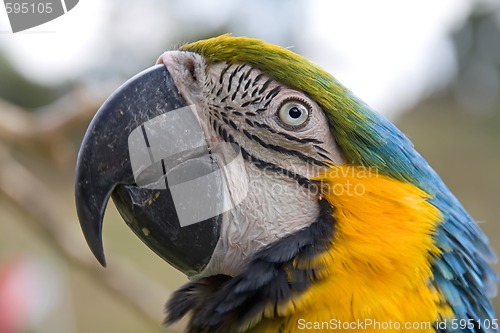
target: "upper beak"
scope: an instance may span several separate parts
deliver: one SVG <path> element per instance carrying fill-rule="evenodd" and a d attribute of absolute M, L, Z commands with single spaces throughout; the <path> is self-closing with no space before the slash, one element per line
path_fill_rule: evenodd
<path fill-rule="evenodd" d="M 186 212 L 192 211 L 187 199 L 180 203 L 171 187 L 180 184 L 195 173 L 199 176 L 213 172 L 218 167 L 211 159 L 201 134 L 196 131 L 197 119 L 185 103 L 165 65 L 156 65 L 135 76 L 120 87 L 98 110 L 86 132 L 77 158 L 75 193 L 77 212 L 84 235 L 91 250 L 102 265 L 106 266 L 102 240 L 102 227 L 104 211 L 111 195 L 120 213 L 131 229 L 156 253 L 175 267 L 188 275 L 200 273 L 209 261 L 219 238 L 221 217 L 211 215 L 194 217 L 191 222 L 184 223 Z M 216 177 L 209 185 L 210 192 L 215 193 L 209 204 L 218 204 L 222 197 L 218 195 L 221 183 Z"/>

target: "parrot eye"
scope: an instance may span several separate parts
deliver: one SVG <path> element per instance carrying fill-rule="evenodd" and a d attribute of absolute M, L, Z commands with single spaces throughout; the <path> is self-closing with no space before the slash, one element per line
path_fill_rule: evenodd
<path fill-rule="evenodd" d="M 304 101 L 300 100 L 287 100 L 283 102 L 279 108 L 278 115 L 281 123 L 284 127 L 288 129 L 295 130 L 302 128 L 306 125 L 309 119 L 311 107 L 309 104 Z"/>

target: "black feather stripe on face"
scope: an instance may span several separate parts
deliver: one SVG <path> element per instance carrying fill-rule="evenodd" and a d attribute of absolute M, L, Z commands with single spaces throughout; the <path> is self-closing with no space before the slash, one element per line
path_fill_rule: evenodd
<path fill-rule="evenodd" d="M 308 165 L 321 168 L 326 167 L 325 161 L 332 162 L 320 146 L 324 143 L 316 138 L 296 136 L 283 130 L 279 130 L 266 123 L 267 119 L 275 117 L 276 110 L 270 110 L 270 104 L 280 93 L 284 87 L 266 75 L 245 64 L 224 64 L 216 78 L 209 78 L 205 84 L 206 91 L 210 92 L 204 108 L 207 112 L 208 119 L 214 131 L 223 141 L 236 144 L 240 147 L 244 158 L 258 168 L 277 173 L 289 177 L 303 187 L 310 188 L 311 184 L 307 176 L 298 174 L 278 162 L 263 158 L 267 153 L 274 154 L 278 160 L 282 157 L 295 159 L 303 166 Z"/>
<path fill-rule="evenodd" d="M 264 308 L 274 308 L 274 317 L 278 317 L 277 308 L 295 296 L 299 295 L 308 289 L 314 281 L 320 279 L 314 270 L 319 268 L 308 264 L 297 267 L 296 262 L 306 263 L 321 253 L 326 252 L 332 241 L 334 233 L 334 226 L 333 209 L 326 200 L 319 201 L 320 213 L 316 221 L 308 227 L 283 238 L 275 242 L 254 255 L 242 273 L 232 278 L 226 275 L 218 275 L 205 278 L 189 283 L 174 293 L 166 305 L 167 316 L 164 324 L 169 325 L 179 320 L 190 311 L 191 313 L 188 332 L 192 333 L 211 332 L 238 332 L 250 322 L 262 320 Z"/>

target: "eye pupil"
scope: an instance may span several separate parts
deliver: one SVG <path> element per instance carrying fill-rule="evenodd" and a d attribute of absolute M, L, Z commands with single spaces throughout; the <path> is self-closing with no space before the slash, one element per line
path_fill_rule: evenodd
<path fill-rule="evenodd" d="M 311 108 L 310 104 L 306 102 L 301 99 L 288 99 L 283 102 L 279 108 L 277 114 L 279 118 L 279 123 L 287 129 L 292 130 L 298 130 L 304 127 L 307 123 L 309 119 Z"/>
<path fill-rule="evenodd" d="M 301 117 L 302 113 L 297 107 L 293 107 L 289 109 L 289 116 L 294 119 L 297 119 Z"/>

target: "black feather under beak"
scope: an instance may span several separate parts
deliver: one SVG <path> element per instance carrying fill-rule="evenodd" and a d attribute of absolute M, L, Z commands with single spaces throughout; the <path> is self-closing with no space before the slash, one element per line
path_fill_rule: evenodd
<path fill-rule="evenodd" d="M 221 216 L 193 216 L 191 222 L 181 221 L 200 203 L 176 202 L 172 187 L 193 178 L 193 174 L 201 176 L 217 170 L 217 166 L 211 159 L 199 130 L 192 130 L 197 121 L 194 113 L 190 111 L 167 69 L 164 65 L 157 65 L 140 73 L 121 86 L 99 109 L 90 124 L 84 137 L 77 159 L 75 192 L 77 212 L 84 235 L 91 250 L 101 265 L 106 265 L 102 241 L 102 222 L 107 203 L 111 195 L 122 217 L 139 238 L 161 257 L 188 276 L 202 271 L 209 261 L 219 238 Z M 221 200 L 221 180 L 215 177 L 205 190 L 209 194 L 209 205 L 219 205 Z"/>

